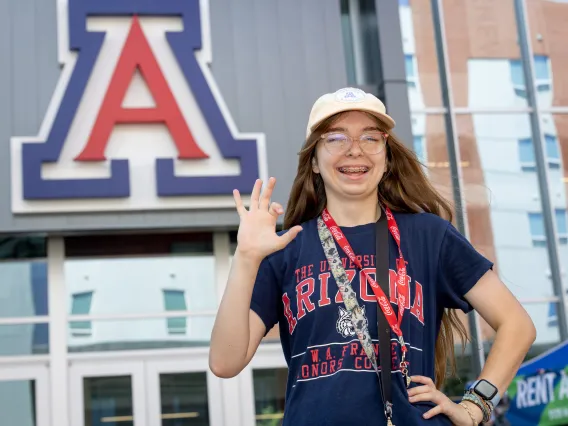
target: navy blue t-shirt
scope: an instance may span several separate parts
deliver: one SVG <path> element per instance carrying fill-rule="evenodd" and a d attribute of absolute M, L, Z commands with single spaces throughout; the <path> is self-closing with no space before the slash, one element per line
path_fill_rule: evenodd
<path fill-rule="evenodd" d="M 353 329 L 349 312 L 344 307 L 338 287 L 330 270 L 317 231 L 317 219 L 302 224 L 303 231 L 285 248 L 265 258 L 260 267 L 252 296 L 251 307 L 264 322 L 268 331 L 278 322 L 282 347 L 289 368 L 283 426 L 324 425 L 386 425 L 379 380 Z M 432 214 L 408 214 L 394 213 L 401 236 L 401 246 L 407 265 L 411 293 L 403 317 L 402 330 L 405 342 L 409 347 L 407 354 L 410 374 L 434 377 L 434 358 L 436 341 L 444 308 L 454 308 L 469 312 L 472 308 L 463 297 L 493 265 L 475 250 L 467 240 L 448 222 Z M 392 370 L 393 424 L 398 425 L 452 425 L 447 416 L 439 415 L 427 421 L 421 415 L 433 407 L 433 403 L 410 404 L 401 372 L 396 370 L 399 362 L 393 360 Z M 377 348 L 377 306 L 373 291 L 342 250 L 338 248 L 348 277 L 368 320 L 369 333 Z M 375 223 L 341 228 L 363 266 L 374 276 L 375 268 Z M 396 259 L 398 252 L 395 241 L 389 233 L 390 302 L 398 316 L 396 297 Z M 400 358 L 400 349 L 395 335 L 391 331 L 393 356 Z"/>

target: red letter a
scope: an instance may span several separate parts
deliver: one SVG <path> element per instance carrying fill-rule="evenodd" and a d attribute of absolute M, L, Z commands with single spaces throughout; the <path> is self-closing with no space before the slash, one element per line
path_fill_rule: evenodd
<path fill-rule="evenodd" d="M 115 124 L 120 123 L 164 123 L 168 128 L 178 151 L 178 159 L 195 159 L 209 157 L 197 145 L 185 121 L 144 34 L 140 25 L 138 18 L 134 16 L 130 31 L 110 83 L 88 142 L 83 150 L 75 160 L 80 161 L 104 161 L 106 147 Z M 156 103 L 156 108 L 123 108 L 122 103 L 133 76 L 138 67 Z"/>

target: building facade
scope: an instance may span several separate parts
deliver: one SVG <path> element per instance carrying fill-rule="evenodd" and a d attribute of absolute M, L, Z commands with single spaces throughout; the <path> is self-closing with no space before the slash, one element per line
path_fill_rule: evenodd
<path fill-rule="evenodd" d="M 566 318 L 568 243 L 567 207 L 568 157 L 568 77 L 563 73 L 567 60 L 568 2 L 559 0 L 314 0 L 307 2 L 238 0 L 157 0 L 116 2 L 112 0 L 7 0 L 0 3 L 0 171 L 0 383 L 2 426 L 186 426 L 265 426 L 281 424 L 287 370 L 275 329 L 268 334 L 250 365 L 235 379 L 221 380 L 208 371 L 208 344 L 216 310 L 222 295 L 236 243 L 238 220 L 232 201 L 233 187 L 247 195 L 256 177 L 277 177 L 274 199 L 286 205 L 311 105 L 319 95 L 347 86 L 357 86 L 381 96 L 397 123 L 396 131 L 419 156 L 436 187 L 455 205 L 455 225 L 495 264 L 499 275 L 532 316 L 538 333 L 530 358 L 568 338 Z M 460 381 L 448 380 L 446 391 L 453 396 L 478 373 L 495 335 L 477 315 L 464 316 L 473 340 L 458 359 Z"/>

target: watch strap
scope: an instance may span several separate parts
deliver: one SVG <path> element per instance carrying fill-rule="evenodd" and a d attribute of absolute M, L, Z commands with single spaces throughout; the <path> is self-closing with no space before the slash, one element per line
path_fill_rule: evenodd
<path fill-rule="evenodd" d="M 497 391 L 493 398 L 489 399 L 486 399 L 481 395 L 474 390 L 475 386 L 482 380 L 476 380 L 476 381 L 472 383 L 468 390 L 475 393 L 477 395 L 491 404 L 491 408 L 494 409 L 499 403 L 501 399 L 501 394 L 500 396 L 498 389 Z M 485 379 L 484 380 L 489 383 L 497 389 L 497 387 L 490 382 Z"/>

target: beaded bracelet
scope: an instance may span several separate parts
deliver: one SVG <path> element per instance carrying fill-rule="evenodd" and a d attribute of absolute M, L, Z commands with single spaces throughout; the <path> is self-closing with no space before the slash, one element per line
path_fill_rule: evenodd
<path fill-rule="evenodd" d="M 478 426 L 478 424 L 473 413 L 471 411 L 469 407 L 463 401 L 459 403 L 466 411 L 470 417 L 472 421 L 472 425 L 474 426 Z"/>
<path fill-rule="evenodd" d="M 467 391 L 461 401 L 469 401 L 473 403 L 481 409 L 483 414 L 483 418 L 482 422 L 485 423 L 490 421 L 491 417 L 492 411 L 489 405 L 487 405 L 477 394 L 473 393 L 475 392 Z"/>

